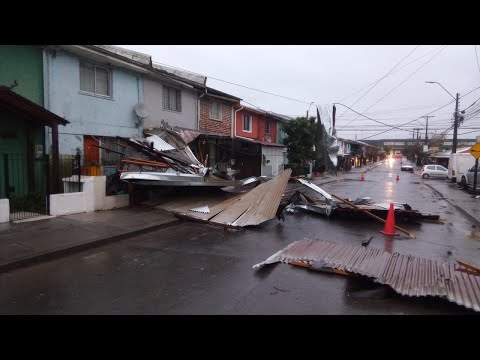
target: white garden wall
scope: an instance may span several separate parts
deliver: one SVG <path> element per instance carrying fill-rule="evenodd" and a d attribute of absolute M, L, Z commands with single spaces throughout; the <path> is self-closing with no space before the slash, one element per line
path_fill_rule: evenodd
<path fill-rule="evenodd" d="M 0 223 L 7 222 L 9 221 L 10 214 L 9 203 L 9 199 L 0 199 Z"/>
<path fill-rule="evenodd" d="M 128 194 L 108 196 L 105 195 L 106 183 L 106 176 L 83 176 L 81 179 L 83 192 L 50 195 L 50 213 L 57 216 L 77 213 L 90 212 L 101 210 L 106 210 L 128 206 L 129 200 Z"/>

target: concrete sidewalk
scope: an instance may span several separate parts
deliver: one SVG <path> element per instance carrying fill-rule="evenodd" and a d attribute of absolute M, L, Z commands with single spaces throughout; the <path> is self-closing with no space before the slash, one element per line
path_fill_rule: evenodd
<path fill-rule="evenodd" d="M 70 215 L 35 221 L 14 224 L 10 223 L 0 224 L 0 272 L 65 255 L 71 253 L 125 238 L 166 227 L 178 225 L 181 221 L 171 214 L 158 210 L 145 207 L 135 207 L 134 209 L 128 208 Z"/>
<path fill-rule="evenodd" d="M 173 215 L 164 211 L 145 206 L 138 206 L 133 209 L 127 208 L 70 215 L 18 223 L 0 223 L 0 272 L 8 271 L 23 266 L 59 257 L 113 241 L 135 236 L 143 233 L 177 225 L 182 222 Z M 310 180 L 318 185 L 346 180 L 340 173 L 339 176 L 316 177 Z M 380 162 L 361 168 L 362 172 L 370 170 L 382 163 Z"/>
<path fill-rule="evenodd" d="M 457 183 L 451 183 L 447 181 L 438 179 L 422 179 L 423 184 L 427 185 L 434 190 L 448 202 L 464 215 L 470 222 L 480 228 L 480 198 L 476 198 L 471 194 L 457 187 Z"/>

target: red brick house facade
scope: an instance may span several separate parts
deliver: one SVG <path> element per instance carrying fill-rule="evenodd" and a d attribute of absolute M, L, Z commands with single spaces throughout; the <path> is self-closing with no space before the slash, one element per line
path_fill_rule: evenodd
<path fill-rule="evenodd" d="M 233 107 L 231 102 L 224 102 L 220 100 L 208 97 L 200 97 L 199 130 L 229 136 L 231 136 L 232 130 L 232 119 Z M 215 110 L 211 108 L 215 106 Z M 219 115 L 218 117 L 214 115 Z"/>
<path fill-rule="evenodd" d="M 206 93 L 199 96 L 199 120 L 198 122 L 199 130 L 211 133 L 232 137 L 234 133 L 233 128 L 233 124 L 234 108 L 239 106 L 240 98 L 235 97 L 210 88 L 208 88 Z"/>

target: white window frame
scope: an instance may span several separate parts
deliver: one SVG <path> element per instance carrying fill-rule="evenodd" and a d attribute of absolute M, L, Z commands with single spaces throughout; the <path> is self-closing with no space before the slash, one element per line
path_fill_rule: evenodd
<path fill-rule="evenodd" d="M 253 115 L 243 114 L 242 119 L 242 131 L 245 132 L 252 133 L 252 116 Z M 246 130 L 244 126 L 245 124 L 245 119 L 246 115 L 249 119 L 249 130 Z"/>
<path fill-rule="evenodd" d="M 79 65 L 79 88 L 81 85 L 81 68 L 82 64 L 88 65 L 94 67 L 94 92 L 89 91 L 80 89 L 79 93 L 86 95 L 104 98 L 107 99 L 113 99 L 113 85 L 112 81 L 113 77 L 111 68 L 107 66 L 102 66 L 91 62 L 80 60 Z M 108 95 L 101 94 L 96 92 L 96 68 L 100 68 L 107 71 L 108 77 Z"/>
<path fill-rule="evenodd" d="M 209 119 L 217 121 L 222 121 L 222 103 L 218 101 L 213 101 L 212 99 L 209 103 Z M 219 118 L 217 118 L 213 117 L 212 112 L 213 105 L 214 103 L 218 104 L 219 108 Z"/>
<path fill-rule="evenodd" d="M 163 110 L 175 112 L 180 113 L 182 112 L 182 94 L 181 89 L 171 86 L 167 85 L 163 85 L 162 90 L 162 106 Z M 166 107 L 165 104 L 165 97 L 168 91 L 174 91 L 176 92 L 176 96 L 175 109 Z M 179 97 L 179 102 L 178 100 Z"/>

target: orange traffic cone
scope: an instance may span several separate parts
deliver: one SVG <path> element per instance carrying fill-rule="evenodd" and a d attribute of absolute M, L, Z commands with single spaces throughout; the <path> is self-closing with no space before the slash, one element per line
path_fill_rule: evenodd
<path fill-rule="evenodd" d="M 364 181 L 365 180 L 363 172 L 361 176 L 361 181 Z"/>
<path fill-rule="evenodd" d="M 393 203 L 390 203 L 390 206 L 385 225 L 384 230 L 379 232 L 381 232 L 385 235 L 391 236 L 395 236 L 399 235 L 399 234 L 395 232 L 395 218 L 394 207 Z"/>
<path fill-rule="evenodd" d="M 399 181 L 400 180 L 399 175 L 400 174 L 397 174 L 396 179 L 396 181 Z"/>

